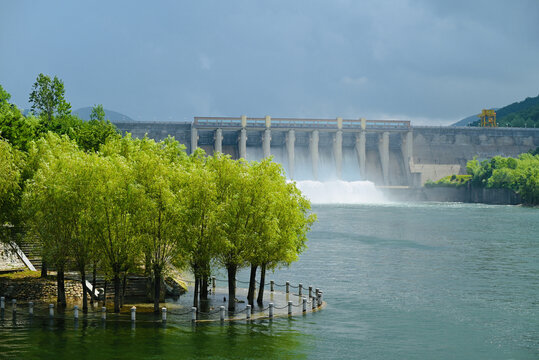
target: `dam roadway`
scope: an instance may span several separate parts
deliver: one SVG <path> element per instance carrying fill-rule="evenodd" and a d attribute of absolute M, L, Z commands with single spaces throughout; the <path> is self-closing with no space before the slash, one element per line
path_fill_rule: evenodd
<path fill-rule="evenodd" d="M 190 154 L 199 146 L 209 154 L 217 151 L 229 154 L 234 158 L 243 158 L 255 160 L 272 155 L 283 165 L 289 177 L 294 179 L 299 177 L 324 180 L 327 176 L 349 180 L 369 180 L 378 185 L 393 186 L 420 186 L 428 180 L 437 180 L 450 174 L 465 174 L 466 162 L 476 157 L 481 160 L 498 155 L 514 157 L 539 147 L 539 129 L 523 128 L 440 127 L 412 126 L 409 121 L 353 119 L 324 119 L 264 118 L 243 117 L 195 117 L 192 123 L 168 122 L 136 122 L 114 123 L 121 132 L 129 132 L 135 137 L 147 136 L 159 141 L 170 135 L 186 146 Z"/>

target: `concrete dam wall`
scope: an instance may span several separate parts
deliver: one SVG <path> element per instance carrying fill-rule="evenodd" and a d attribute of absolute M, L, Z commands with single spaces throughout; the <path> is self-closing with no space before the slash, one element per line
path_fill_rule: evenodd
<path fill-rule="evenodd" d="M 483 159 L 498 155 L 507 156 L 516 156 L 539 146 L 539 129 L 505 128 L 437 127 L 412 127 L 408 121 L 321 119 L 244 118 L 208 118 L 196 117 L 193 123 L 149 122 L 117 123 L 118 130 L 130 132 L 135 137 L 142 137 L 146 134 L 151 138 L 161 140 L 170 135 L 186 146 L 189 153 L 200 147 L 210 154 L 217 151 L 229 154 L 234 158 L 245 158 L 249 160 L 259 160 L 270 155 L 283 165 L 288 176 L 296 180 L 315 179 L 320 180 L 341 179 L 350 181 L 359 180 L 369 180 L 378 185 L 399 186 L 418 186 L 429 180 L 437 180 L 448 175 L 465 173 L 466 162 L 474 158 Z"/>

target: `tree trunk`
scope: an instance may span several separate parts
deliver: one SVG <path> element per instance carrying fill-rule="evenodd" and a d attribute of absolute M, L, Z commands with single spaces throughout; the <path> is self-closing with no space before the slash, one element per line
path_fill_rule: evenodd
<path fill-rule="evenodd" d="M 125 298 L 126 289 L 127 277 L 127 273 L 124 273 L 122 286 L 121 301 L 121 306 L 123 306 Z"/>
<path fill-rule="evenodd" d="M 260 279 L 259 290 L 257 300 L 257 302 L 259 306 L 263 306 L 263 300 L 265 281 L 266 265 L 265 263 L 261 265 L 261 270 Z"/>
<path fill-rule="evenodd" d="M 247 296 L 248 302 L 252 307 L 254 304 L 254 294 L 256 286 L 256 277 L 257 265 L 255 265 L 251 264 L 250 278 L 249 283 L 248 294 Z"/>
<path fill-rule="evenodd" d="M 105 278 L 104 283 L 104 294 L 103 303 L 103 307 L 106 307 L 107 293 L 107 288 L 108 282 Z"/>
<path fill-rule="evenodd" d="M 151 277 L 151 258 L 149 254 L 150 253 L 145 252 L 145 268 L 144 272 L 145 276 L 150 277 Z"/>
<path fill-rule="evenodd" d="M 228 267 L 227 265 L 228 279 L 228 293 L 229 297 L 228 302 L 228 309 L 229 311 L 233 311 L 235 310 L 236 288 L 236 278 L 237 266 L 235 265 L 229 265 Z"/>
<path fill-rule="evenodd" d="M 208 300 L 208 280 L 207 276 L 202 276 L 201 280 L 200 297 L 201 300 Z"/>
<path fill-rule="evenodd" d="M 47 276 L 47 265 L 46 261 L 42 259 L 41 274 L 41 278 L 46 278 Z"/>
<path fill-rule="evenodd" d="M 96 291 L 96 285 L 97 265 L 95 261 L 94 261 L 93 265 L 93 269 L 92 288 L 92 293 L 90 299 L 92 306 L 93 304 L 93 303 Z"/>
<path fill-rule="evenodd" d="M 66 302 L 65 285 L 64 272 L 63 265 L 60 269 L 60 266 L 57 271 L 57 301 L 58 307 L 66 307 Z"/>
<path fill-rule="evenodd" d="M 81 268 L 81 281 L 83 293 L 83 300 L 82 309 L 84 314 L 88 313 L 87 293 L 86 280 L 85 268 Z"/>
<path fill-rule="evenodd" d="M 120 298 L 121 294 L 120 289 L 120 277 L 118 273 L 115 273 L 114 276 L 114 312 L 119 314 L 120 310 Z"/>
<path fill-rule="evenodd" d="M 195 284 L 193 302 L 193 307 L 196 307 L 198 310 L 198 301 L 199 283 L 199 278 L 196 274 L 195 276 Z"/>
<path fill-rule="evenodd" d="M 159 309 L 160 302 L 161 280 L 161 269 L 158 267 L 154 267 L 154 283 L 155 281 L 154 288 L 154 312 L 159 314 L 160 308 Z"/>

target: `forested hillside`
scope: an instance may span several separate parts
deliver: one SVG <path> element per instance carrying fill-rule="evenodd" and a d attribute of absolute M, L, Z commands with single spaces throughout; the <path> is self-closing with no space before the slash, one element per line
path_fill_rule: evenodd
<path fill-rule="evenodd" d="M 529 97 L 520 102 L 516 102 L 501 108 L 496 109 L 497 121 L 498 126 L 503 127 L 534 127 L 539 128 L 539 95 L 535 97 Z M 479 119 L 476 114 L 475 116 L 468 117 L 452 125 L 454 126 L 479 126 Z"/>

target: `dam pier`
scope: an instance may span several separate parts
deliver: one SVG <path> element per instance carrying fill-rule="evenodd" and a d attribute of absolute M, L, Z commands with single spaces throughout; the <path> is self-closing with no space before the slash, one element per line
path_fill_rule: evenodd
<path fill-rule="evenodd" d="M 187 147 L 188 152 L 192 153 L 197 148 L 202 148 L 209 154 L 220 152 L 249 160 L 258 160 L 270 156 L 283 165 L 289 178 L 299 180 L 369 180 L 380 186 L 420 186 L 428 180 L 437 180 L 448 175 L 465 173 L 466 162 L 476 157 L 482 159 L 497 156 L 516 156 L 539 146 L 539 129 L 513 128 L 443 127 L 412 126 L 409 120 L 392 120 L 344 119 L 340 117 L 332 119 L 312 119 L 256 117 L 195 117 L 192 123 L 156 122 L 115 123 L 119 130 L 131 132 L 134 137 L 148 137 L 160 140 L 170 135 Z"/>

